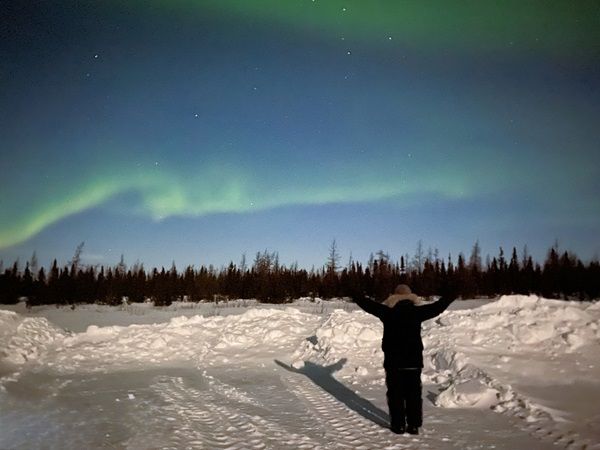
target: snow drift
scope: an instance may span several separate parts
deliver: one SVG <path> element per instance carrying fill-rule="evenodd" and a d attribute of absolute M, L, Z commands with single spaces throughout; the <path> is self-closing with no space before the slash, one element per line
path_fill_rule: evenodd
<path fill-rule="evenodd" d="M 7 363 L 19 365 L 31 360 L 37 359 L 46 349 L 51 344 L 56 341 L 65 337 L 65 333 L 57 327 L 49 323 L 47 319 L 43 318 L 27 318 L 11 311 L 0 310 L 0 363 Z"/>
<path fill-rule="evenodd" d="M 87 371 L 101 371 L 123 367 L 142 366 L 183 361 L 193 361 L 197 366 L 233 363 L 240 359 L 268 355 L 270 349 L 278 349 L 293 345 L 304 337 L 306 326 L 317 319 L 314 315 L 303 313 L 294 308 L 280 309 L 251 309 L 239 315 L 205 317 L 200 315 L 175 317 L 164 323 L 145 325 L 113 326 L 99 327 L 91 324 L 84 333 L 66 333 L 50 324 L 43 318 L 26 318 L 13 312 L 1 311 L 0 320 L 0 357 L 12 363 L 37 362 L 60 372 Z"/>
<path fill-rule="evenodd" d="M 538 297 L 513 295 L 502 297 L 498 300 L 473 309 L 447 311 L 436 319 L 423 323 L 424 359 L 423 382 L 436 384 L 439 389 L 434 401 L 437 406 L 448 408 L 488 408 L 518 416 L 530 422 L 549 420 L 562 421 L 562 414 L 543 405 L 529 396 L 525 386 L 534 384 L 538 387 L 545 385 L 564 384 L 579 377 L 584 381 L 591 381 L 594 376 L 590 371 L 597 361 L 596 349 L 600 339 L 600 303 L 587 303 L 551 300 Z M 353 383 L 384 383 L 383 356 L 381 349 L 382 326 L 379 320 L 361 311 L 350 312 L 334 311 L 316 332 L 314 338 L 303 343 L 293 356 L 294 364 L 299 365 L 301 361 L 312 360 L 328 366 L 346 357 L 347 361 L 338 376 Z M 573 369 L 566 374 L 564 365 L 566 358 L 573 358 Z"/>

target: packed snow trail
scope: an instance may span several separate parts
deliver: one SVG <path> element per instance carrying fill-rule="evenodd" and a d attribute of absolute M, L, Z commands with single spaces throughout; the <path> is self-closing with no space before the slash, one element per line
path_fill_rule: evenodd
<path fill-rule="evenodd" d="M 519 383 L 520 365 L 514 374 L 509 369 L 519 354 L 516 348 L 505 362 L 506 350 L 517 341 L 524 345 L 523 354 L 543 360 L 548 352 L 587 365 L 576 374 L 592 397 L 598 392 L 590 366 L 597 356 L 588 348 L 598 343 L 598 305 L 513 298 L 472 309 L 448 312 L 423 328 L 426 346 L 423 395 L 425 422 L 421 436 L 397 436 L 389 431 L 380 349 L 381 325 L 363 312 L 340 309 L 323 314 L 301 312 L 302 304 L 292 308 L 254 308 L 228 316 L 181 316 L 162 323 L 125 326 L 89 327 L 82 333 L 69 333 L 43 319 L 0 310 L 0 376 L 0 448 L 210 448 L 276 448 L 390 448 L 472 449 L 479 448 L 600 448 L 595 430 L 564 419 L 564 402 L 558 395 L 556 408 L 549 407 L 543 379 L 536 379 L 541 399 Z M 481 336 L 473 331 L 493 324 L 495 333 Z M 588 406 L 589 419 L 598 414 L 598 404 Z M 469 340 L 482 339 L 478 345 L 469 345 Z M 529 329 L 523 325 L 536 319 Z"/>
<path fill-rule="evenodd" d="M 347 406 L 356 394 L 338 398 L 320 387 L 326 382 L 288 371 L 274 363 L 259 370 L 233 370 L 223 367 L 202 371 L 184 367 L 155 369 L 132 372 L 120 371 L 108 374 L 60 375 L 56 377 L 44 372 L 30 372 L 23 375 L 18 383 L 9 383 L 6 388 L 12 400 L 3 403 L 2 432 L 0 436 L 0 448 L 56 448 L 74 449 L 87 448 L 172 449 L 193 448 L 216 449 L 282 449 L 286 448 L 329 449 L 343 448 L 384 449 L 427 448 L 436 449 L 511 448 L 526 444 L 532 448 L 551 448 L 494 412 L 477 413 L 452 410 L 445 411 L 426 404 L 426 425 L 421 436 L 398 436 Z M 376 408 L 384 409 L 384 394 L 379 391 L 371 393 L 376 395 Z"/>

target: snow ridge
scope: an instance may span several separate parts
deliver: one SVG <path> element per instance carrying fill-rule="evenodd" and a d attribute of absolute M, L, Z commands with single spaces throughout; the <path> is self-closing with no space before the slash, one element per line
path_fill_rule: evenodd
<path fill-rule="evenodd" d="M 599 321 L 600 317 L 598 303 L 571 302 L 516 295 L 502 297 L 498 300 L 473 309 L 450 311 L 423 325 L 424 350 L 423 382 L 437 384 L 440 390 L 434 400 L 436 406 L 444 408 L 485 408 L 520 419 L 522 427 L 539 437 L 550 440 L 567 448 L 594 445 L 593 441 L 581 437 L 565 423 L 565 411 L 558 411 L 540 403 L 528 394 L 525 385 L 533 380 L 551 385 L 565 383 L 564 356 L 574 358 L 574 365 L 581 368 L 579 372 L 569 373 L 568 377 L 590 378 L 588 366 L 593 369 L 596 360 L 594 348 L 600 343 Z M 334 364 L 343 359 L 347 361 L 335 376 L 355 384 L 384 384 L 383 355 L 380 349 L 382 326 L 379 320 L 361 311 L 350 312 L 335 310 L 309 340 L 303 342 L 293 355 L 292 365 L 300 369 L 306 360 L 325 365 Z"/>
<path fill-rule="evenodd" d="M 232 359 L 248 358 L 291 346 L 290 350 L 304 337 L 307 324 L 315 323 L 318 319 L 315 315 L 303 313 L 293 307 L 284 309 L 250 309 L 239 315 L 205 317 L 200 315 L 175 317 L 167 322 L 148 325 L 112 326 L 100 327 L 91 324 L 84 333 L 68 333 L 52 325 L 44 318 L 26 318 L 13 312 L 0 310 L 0 340 L 0 360 L 18 364 L 35 360 L 62 373 L 69 373 L 90 371 L 95 372 L 111 369 L 188 361 L 194 361 L 197 366 L 232 363 Z"/>
<path fill-rule="evenodd" d="M 14 365 L 21 365 L 29 361 L 39 358 L 53 342 L 65 338 L 67 333 L 51 324 L 44 318 L 35 317 L 35 318 L 24 317 L 11 311 L 0 310 L 0 363 L 6 363 Z"/>

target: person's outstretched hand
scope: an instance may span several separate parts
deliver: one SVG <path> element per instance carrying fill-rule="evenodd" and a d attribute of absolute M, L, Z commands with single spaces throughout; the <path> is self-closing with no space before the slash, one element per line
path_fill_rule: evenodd
<path fill-rule="evenodd" d="M 457 298 L 459 294 L 459 288 L 455 280 L 447 280 L 442 285 L 440 290 L 440 294 L 441 298 L 447 299 L 451 299 L 453 300 Z"/>
<path fill-rule="evenodd" d="M 365 294 L 363 290 L 358 287 L 354 287 L 349 290 L 348 295 L 351 301 L 354 302 L 358 299 L 363 298 L 364 298 L 366 294 Z"/>

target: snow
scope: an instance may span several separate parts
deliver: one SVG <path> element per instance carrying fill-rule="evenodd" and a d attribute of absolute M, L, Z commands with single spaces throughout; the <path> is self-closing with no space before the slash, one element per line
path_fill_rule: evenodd
<path fill-rule="evenodd" d="M 600 422 L 600 302 L 583 303 L 513 295 L 493 301 L 477 300 L 455 302 L 447 312 L 423 325 L 425 427 L 418 438 L 395 436 L 384 427 L 387 420 L 380 321 L 342 300 L 327 302 L 302 298 L 291 305 L 259 305 L 247 299 L 213 304 L 178 303 L 162 309 L 148 304 L 115 306 L 87 305 L 75 308 L 38 307 L 28 312 L 22 305 L 0 310 L 0 409 L 9 413 L 0 415 L 1 447 L 78 448 L 78 443 L 125 448 L 287 448 L 359 448 L 448 448 L 448 441 L 460 448 L 494 447 L 498 448 L 537 447 L 600 448 L 600 437 L 595 425 Z M 72 427 L 78 424 L 79 440 L 69 441 Z"/>
<path fill-rule="evenodd" d="M 433 400 L 436 406 L 446 408 L 492 409 L 497 412 L 519 417 L 526 422 L 539 424 L 540 429 L 563 437 L 564 444 L 585 433 L 582 443 L 599 445 L 599 434 L 592 428 L 600 419 L 600 406 L 590 411 L 590 402 L 600 405 L 600 377 L 598 347 L 600 341 L 598 303 L 583 303 L 544 299 L 534 296 L 503 296 L 499 300 L 468 309 L 451 310 L 423 326 L 425 368 L 423 372 L 423 382 L 437 385 L 438 392 Z M 334 311 L 316 332 L 314 341 L 305 341 L 293 356 L 294 362 L 310 360 L 331 364 L 342 358 L 347 358 L 347 362 L 338 375 L 353 385 L 384 384 L 383 355 L 380 349 L 382 326 L 376 319 L 362 312 Z M 571 396 L 574 383 L 589 392 L 587 401 L 573 401 L 569 395 L 562 397 L 556 393 L 567 389 Z"/>
<path fill-rule="evenodd" d="M 49 323 L 47 319 L 43 318 L 33 318 L 25 317 L 10 311 L 0 310 L 0 361 L 9 364 L 21 364 L 38 358 L 41 352 L 55 341 L 65 337 L 65 334 L 57 327 Z"/>
<path fill-rule="evenodd" d="M 279 348 L 291 348 L 295 342 L 302 339 L 306 324 L 315 321 L 315 316 L 301 312 L 293 307 L 284 309 L 251 309 L 236 315 L 207 317 L 196 315 L 191 317 L 181 316 L 171 318 L 168 322 L 144 325 L 98 327 L 91 324 L 84 332 L 67 335 L 56 348 L 42 357 L 41 363 L 48 364 L 61 373 L 82 372 L 94 372 L 136 367 L 146 367 L 153 364 L 178 363 L 192 360 L 198 368 L 241 357 L 261 358 Z"/>

